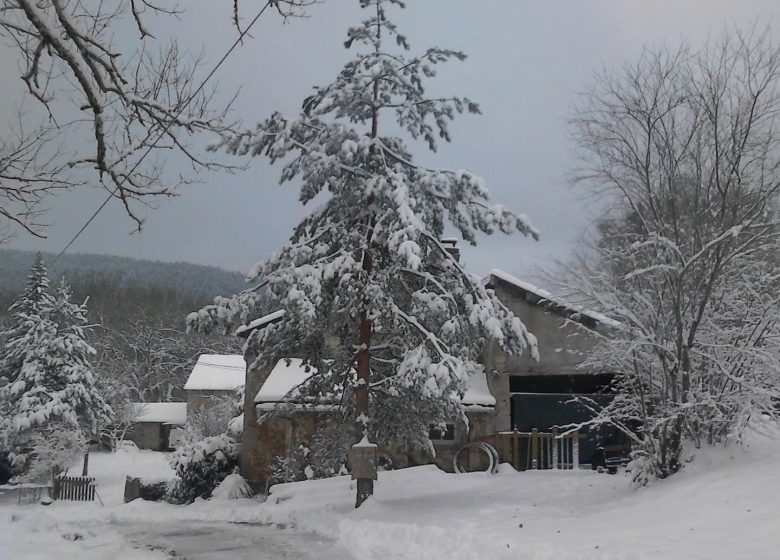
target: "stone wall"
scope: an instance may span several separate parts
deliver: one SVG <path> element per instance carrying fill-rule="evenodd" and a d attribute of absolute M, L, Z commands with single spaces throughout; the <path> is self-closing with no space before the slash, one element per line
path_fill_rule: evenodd
<path fill-rule="evenodd" d="M 265 423 L 262 427 L 257 424 L 257 414 L 254 401 L 255 396 L 271 371 L 273 365 L 267 365 L 256 371 L 247 371 L 245 384 L 244 405 L 244 423 L 241 440 L 240 473 L 249 483 L 255 491 L 264 491 L 269 474 L 268 462 L 274 450 L 285 449 L 289 437 L 287 427 L 283 423 Z M 250 357 L 247 363 L 251 363 L 254 357 Z"/>
<path fill-rule="evenodd" d="M 141 449 L 148 449 L 158 451 L 165 451 L 168 447 L 168 438 L 170 431 L 170 426 L 155 422 L 145 422 L 136 424 L 126 435 L 125 439 L 132 441 Z"/>

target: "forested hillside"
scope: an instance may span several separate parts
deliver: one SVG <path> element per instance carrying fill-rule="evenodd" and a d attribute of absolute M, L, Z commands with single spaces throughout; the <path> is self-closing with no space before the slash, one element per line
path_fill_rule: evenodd
<path fill-rule="evenodd" d="M 90 313 L 93 318 L 99 316 L 108 322 L 137 317 L 165 318 L 166 322 L 181 320 L 189 312 L 212 300 L 215 295 L 228 295 L 245 288 L 241 273 L 183 262 L 171 263 L 97 254 L 65 254 L 49 271 L 52 281 L 56 282 L 64 274 L 72 285 L 76 299 L 90 297 Z M 15 250 L 0 250 L 0 318 L 5 315 L 8 307 L 23 288 L 28 272 L 34 261 L 35 253 Z M 50 265 L 53 255 L 43 254 L 46 264 Z"/>
<path fill-rule="evenodd" d="M 52 287 L 64 275 L 73 287 L 73 301 L 81 302 L 88 298 L 89 321 L 88 340 L 98 353 L 91 361 L 104 393 L 118 410 L 123 402 L 180 400 L 183 396 L 182 387 L 200 353 L 236 353 L 241 351 L 240 341 L 232 336 L 186 334 L 184 319 L 187 314 L 212 301 L 214 296 L 232 294 L 245 288 L 241 273 L 187 263 L 166 263 L 103 255 L 77 254 L 63 256 L 49 271 Z M 0 250 L 0 326 L 10 319 L 8 308 L 23 290 L 30 269 L 36 257 L 36 253 L 13 250 Z M 43 254 L 47 267 L 54 256 Z"/>

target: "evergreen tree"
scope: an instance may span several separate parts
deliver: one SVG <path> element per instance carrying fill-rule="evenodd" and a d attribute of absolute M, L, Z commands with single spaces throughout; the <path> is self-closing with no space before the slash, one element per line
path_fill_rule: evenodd
<path fill-rule="evenodd" d="M 13 423 L 17 413 L 19 399 L 27 385 L 25 379 L 32 374 L 32 368 L 37 365 L 35 358 L 36 350 L 40 345 L 40 339 L 46 335 L 51 325 L 42 318 L 53 305 L 53 300 L 49 292 L 49 281 L 47 269 L 39 253 L 29 273 L 26 286 L 22 294 L 11 306 L 9 310 L 12 314 L 11 326 L 0 334 L 0 338 L 3 342 L 0 357 L 0 375 L 3 379 L 0 389 L 0 433 L 3 439 L 0 443 L 7 447 L 20 430 Z"/>
<path fill-rule="evenodd" d="M 360 25 L 349 29 L 345 47 L 363 46 L 356 58 L 346 64 L 332 84 L 319 88 L 303 102 L 302 114 L 291 120 L 276 112 L 253 130 L 225 140 L 222 146 L 231 153 L 268 157 L 271 162 L 286 161 L 280 181 L 301 180 L 301 203 L 322 202 L 294 231 L 289 244 L 255 269 L 249 277 L 265 282 L 271 304 L 287 311 L 281 320 L 251 334 L 246 346 L 248 361 L 265 362 L 298 355 L 319 372 L 297 391 L 305 398 L 331 397 L 346 386 L 342 410 L 345 419 L 357 422 L 359 431 L 378 443 L 404 442 L 413 447 L 434 450 L 428 438 L 430 425 L 465 418 L 460 400 L 468 385 L 470 374 L 483 370 L 477 359 L 486 338 L 494 338 L 507 353 L 536 352 L 536 339 L 478 278 L 468 273 L 441 240 L 450 223 L 465 241 L 475 244 L 475 233 L 514 232 L 537 236 L 529 221 L 499 205 L 491 206 L 482 179 L 468 171 L 433 170 L 415 163 L 402 138 L 384 132 L 401 130 L 436 151 L 438 138 L 449 141 L 448 123 L 459 112 L 479 113 L 479 106 L 467 98 L 426 96 L 425 80 L 436 75 L 436 66 L 451 59 L 464 60 L 463 52 L 431 47 L 419 56 L 405 57 L 409 44 L 386 15 L 388 5 L 404 6 L 399 0 L 360 0 L 369 15 Z M 241 294 L 232 300 L 221 300 L 189 317 L 191 327 L 207 330 L 215 325 L 244 320 L 257 300 L 250 294 Z M 370 484 L 358 482 L 358 505 L 371 491 Z"/>
<path fill-rule="evenodd" d="M 54 423 L 88 435 L 96 435 L 99 425 L 108 421 L 110 410 L 95 388 L 95 380 L 89 364 L 89 356 L 96 352 L 84 339 L 87 309 L 85 304 L 75 304 L 70 301 L 71 293 L 66 281 L 62 280 L 54 297 L 48 293 L 48 279 L 45 267 L 40 259 L 31 272 L 27 288 L 20 299 L 12 307 L 15 321 L 7 333 L 3 356 L 4 375 L 10 381 L 2 388 L 3 414 L 0 427 L 17 452 L 24 447 L 34 431 Z"/>

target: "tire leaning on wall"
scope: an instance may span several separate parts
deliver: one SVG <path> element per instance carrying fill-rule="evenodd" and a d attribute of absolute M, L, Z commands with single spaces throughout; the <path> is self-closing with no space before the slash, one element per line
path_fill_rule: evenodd
<path fill-rule="evenodd" d="M 472 449 L 476 449 L 481 451 L 487 455 L 489 462 L 488 468 L 483 472 L 488 472 L 495 475 L 498 471 L 499 455 L 496 449 L 488 443 L 482 442 L 473 442 L 465 445 L 458 450 L 453 459 L 453 466 L 454 472 L 462 474 L 468 472 L 459 462 L 459 458 L 463 452 Z"/>

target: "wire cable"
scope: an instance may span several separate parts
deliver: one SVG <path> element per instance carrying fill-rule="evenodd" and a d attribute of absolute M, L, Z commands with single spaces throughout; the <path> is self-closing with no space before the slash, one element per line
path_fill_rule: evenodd
<path fill-rule="evenodd" d="M 106 206 L 125 182 L 124 178 L 132 174 L 144 159 L 156 146 L 158 141 L 165 136 L 173 123 L 170 123 L 165 126 L 154 141 L 141 156 L 131 169 L 123 177 L 120 183 L 110 192 L 108 196 L 72 238 L 65 247 L 61 250 L 51 262 L 52 267 L 58 260 L 72 245 Z M 240 33 L 237 39 L 209 73 L 197 89 L 190 96 L 173 117 L 172 121 L 175 121 L 192 101 L 197 96 L 226 60 L 243 40 L 268 7 L 272 4 L 273 0 L 268 0 L 263 7 L 244 30 Z"/>

